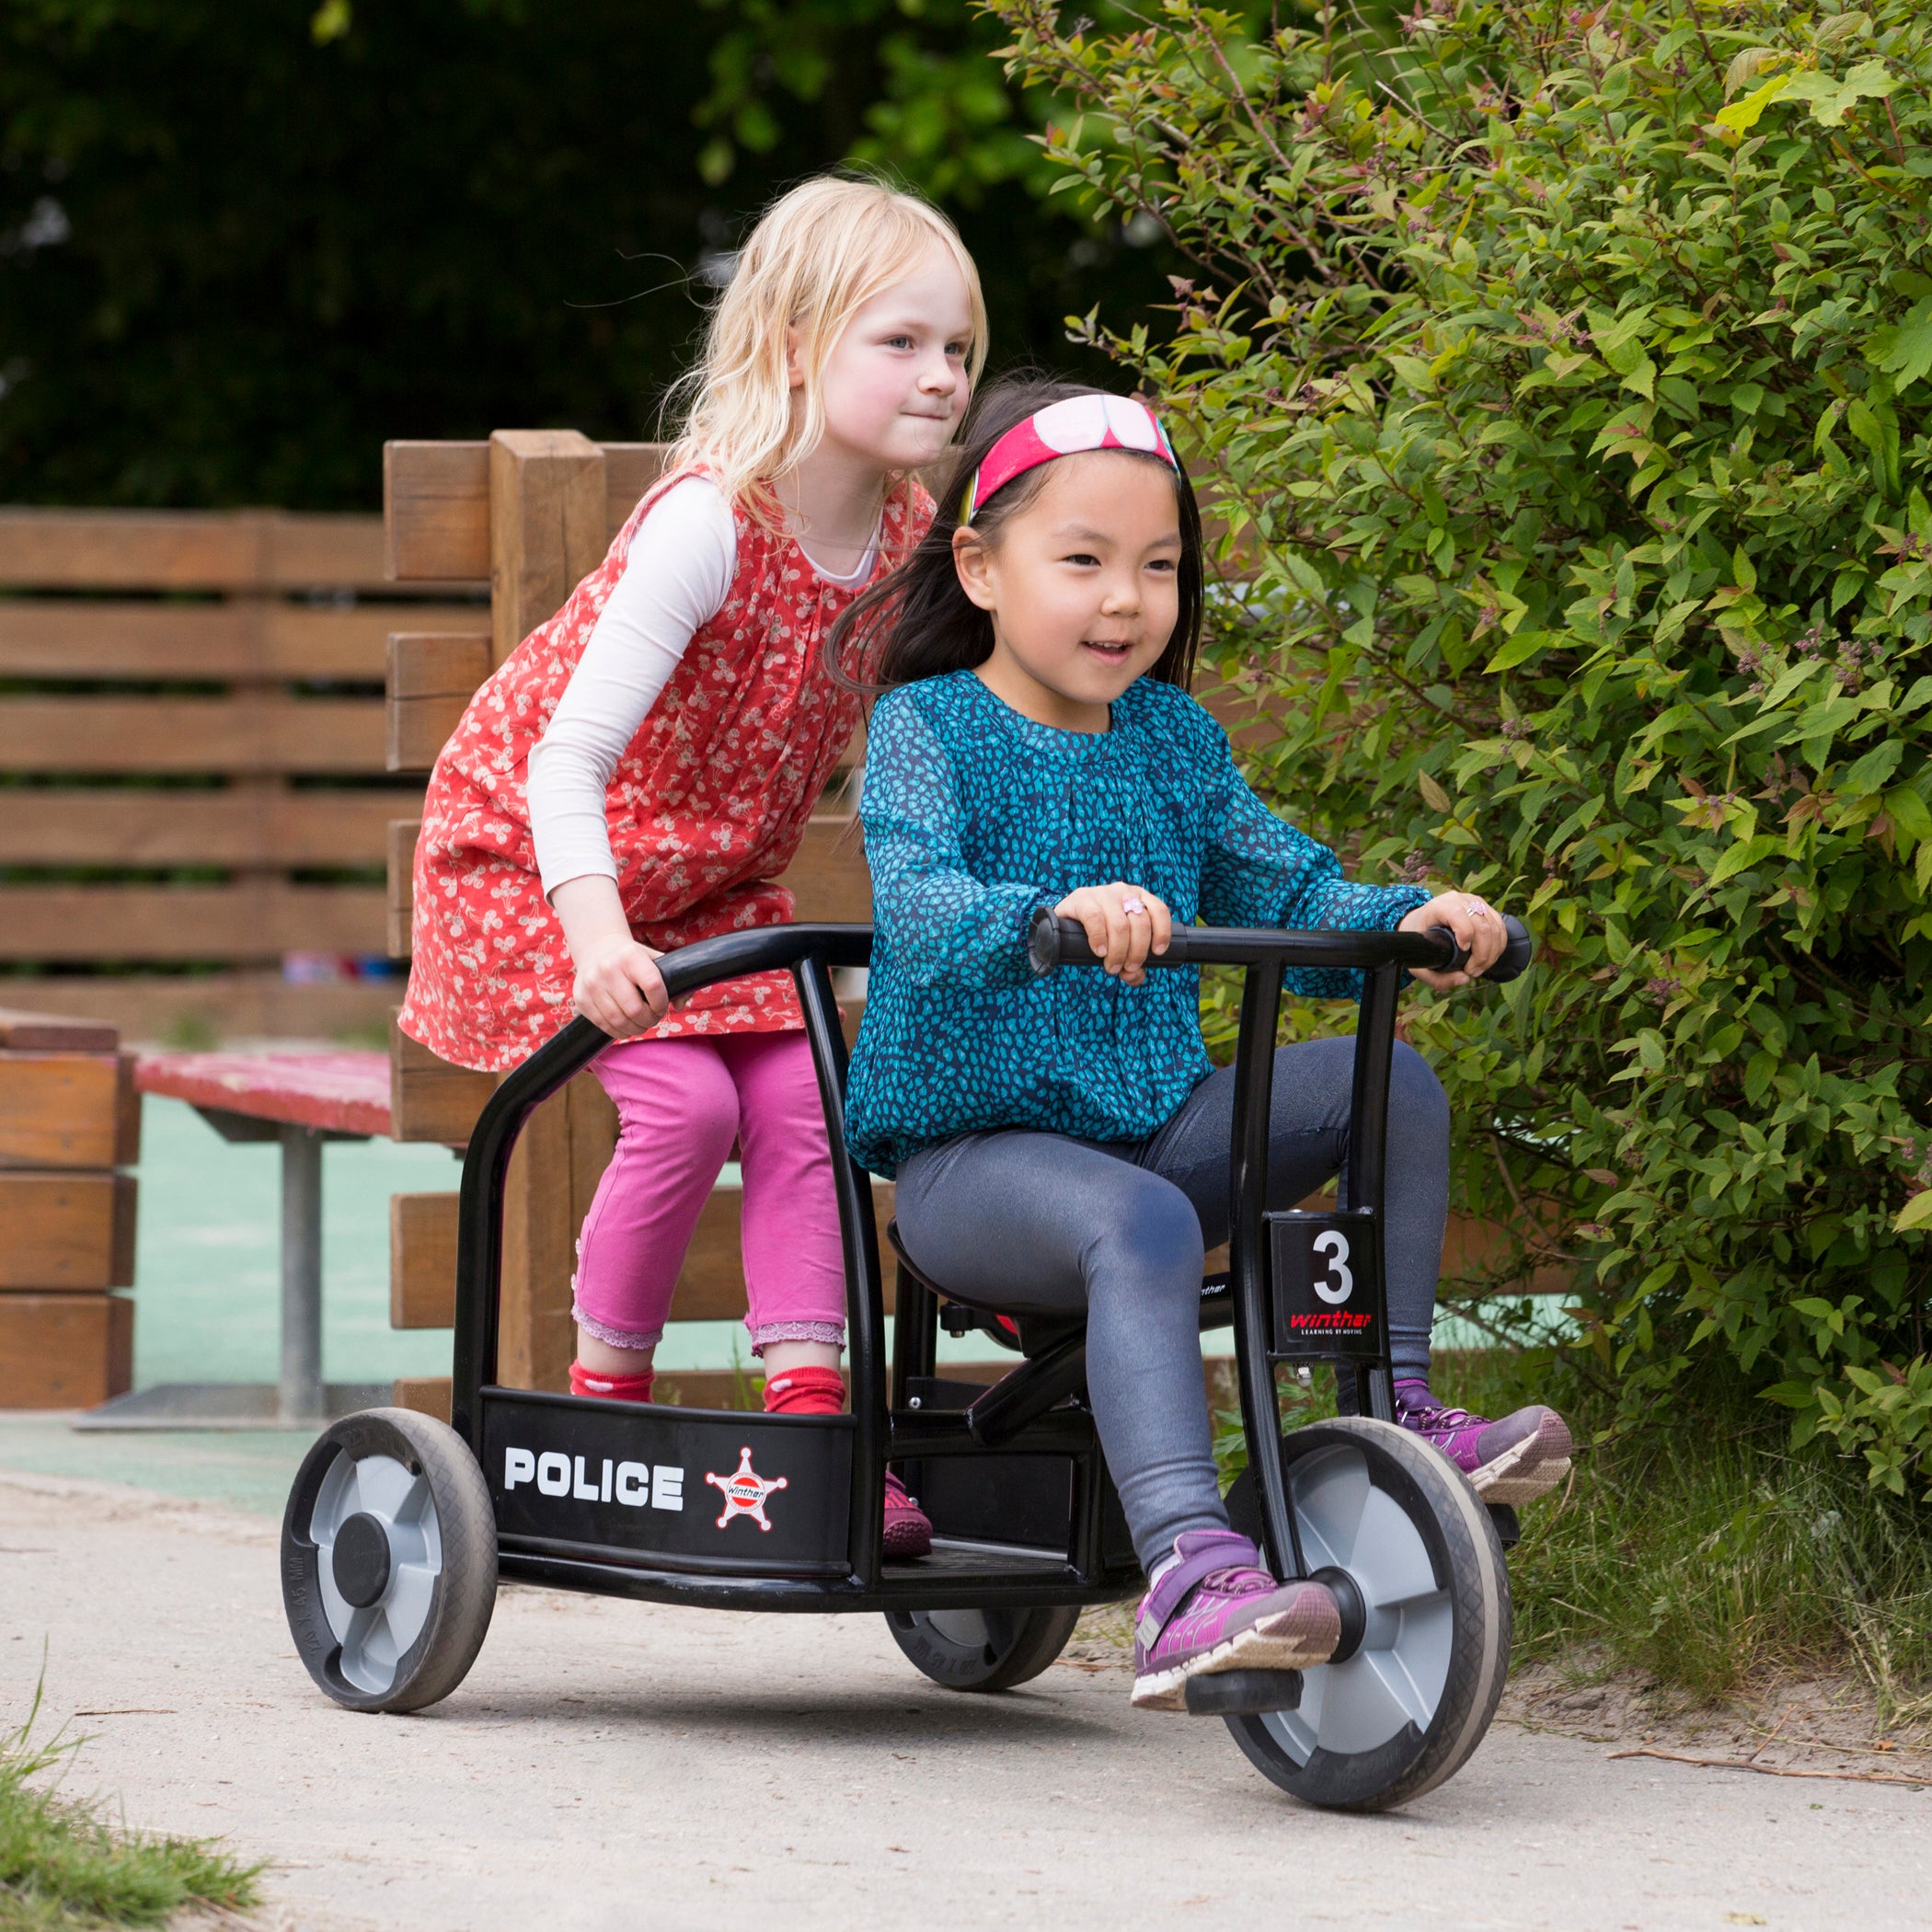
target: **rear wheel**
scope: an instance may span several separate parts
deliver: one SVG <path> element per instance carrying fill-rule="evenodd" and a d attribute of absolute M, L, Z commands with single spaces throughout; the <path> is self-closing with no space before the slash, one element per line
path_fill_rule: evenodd
<path fill-rule="evenodd" d="M 1028 1610 L 938 1610 L 887 1613 L 886 1621 L 896 1643 L 923 1673 L 946 1687 L 964 1691 L 989 1692 L 1007 1689 L 1036 1677 L 1052 1663 L 1072 1636 L 1080 1614 L 1077 1605 Z"/>
<path fill-rule="evenodd" d="M 1502 1553 L 1489 1513 L 1458 1472 L 1433 1450 L 1393 1424 L 1364 1418 L 1340 1418 L 1292 1431 L 1282 1442 L 1291 1501 L 1308 1571 L 1333 1589 L 1343 1610 L 1343 1640 L 1335 1661 L 1305 1671 L 1298 1708 L 1225 1719 L 1245 1754 L 1272 1782 L 1313 1805 L 1366 1811 L 1387 1808 L 1421 1795 L 1460 1769 L 1484 1736 L 1506 1680 L 1511 1630 L 1511 1596 Z M 1259 1535 L 1259 1516 L 1251 1471 L 1239 1479 L 1227 1501 L 1235 1526 Z"/>
<path fill-rule="evenodd" d="M 382 1408 L 345 1418 L 326 1429 L 300 1465 L 282 1529 L 282 1564 L 285 1609 L 299 1652 L 316 1683 L 335 1701 L 351 1709 L 389 1712 L 416 1710 L 444 1697 L 461 1683 L 479 1650 L 492 1615 L 497 1576 L 496 1523 L 484 1478 L 466 1443 L 447 1425 L 409 1410 Z"/>

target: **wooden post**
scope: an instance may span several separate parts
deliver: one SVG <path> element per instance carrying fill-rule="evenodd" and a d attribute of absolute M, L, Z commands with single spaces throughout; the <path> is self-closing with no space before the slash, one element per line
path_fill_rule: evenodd
<path fill-rule="evenodd" d="M 490 438 L 489 465 L 492 632 L 494 661 L 500 665 L 532 630 L 556 614 L 579 581 L 600 562 L 608 546 L 604 452 L 575 431 L 498 431 Z"/>
<path fill-rule="evenodd" d="M 111 1026 L 0 1009 L 0 1409 L 88 1408 L 130 1388 L 134 1304 L 113 1291 L 132 1284 L 136 1182 L 120 1169 L 138 1161 L 140 1117 L 130 1057 L 118 1052 L 118 1035 Z"/>
<path fill-rule="evenodd" d="M 616 1140 L 616 1115 L 592 1075 L 586 1073 L 533 1115 L 518 1143 L 507 1179 L 499 1373 L 505 1386 L 556 1389 L 566 1388 L 575 1340 L 569 1315 L 577 1231 Z M 500 664 L 530 631 L 557 613 L 581 578 L 594 569 L 608 546 L 604 451 L 575 431 L 498 431 L 490 439 L 489 464 L 493 657 Z"/>

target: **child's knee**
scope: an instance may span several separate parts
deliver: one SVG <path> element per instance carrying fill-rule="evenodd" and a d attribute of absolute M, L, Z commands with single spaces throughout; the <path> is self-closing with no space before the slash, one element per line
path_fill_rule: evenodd
<path fill-rule="evenodd" d="M 1148 1291 L 1196 1294 L 1204 1266 L 1204 1251 L 1200 1219 L 1187 1197 L 1172 1184 L 1148 1175 L 1149 1185 L 1135 1191 L 1127 1211 L 1112 1217 L 1101 1237 L 1096 1258 L 1100 1274 L 1132 1277 Z"/>
<path fill-rule="evenodd" d="M 1399 1041 L 1395 1045 L 1391 1071 L 1391 1121 L 1407 1118 L 1419 1131 L 1446 1137 L 1450 1124 L 1450 1107 L 1444 1088 L 1429 1062 L 1412 1046 Z"/>
<path fill-rule="evenodd" d="M 724 1162 L 740 1131 L 740 1103 L 735 1085 L 715 1053 L 705 1051 L 675 1053 L 683 1042 L 649 1042 L 638 1046 L 638 1053 L 661 1053 L 671 1048 L 675 1055 L 656 1067 L 644 1069 L 642 1077 L 604 1081 L 619 1115 L 619 1145 L 629 1155 L 657 1163 L 715 1169 Z"/>

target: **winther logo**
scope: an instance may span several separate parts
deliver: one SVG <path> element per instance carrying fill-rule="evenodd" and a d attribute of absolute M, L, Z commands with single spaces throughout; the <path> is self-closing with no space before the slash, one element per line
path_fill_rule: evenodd
<path fill-rule="evenodd" d="M 542 1495 L 588 1501 L 616 1502 L 627 1507 L 682 1512 L 684 1469 L 680 1466 L 648 1466 L 639 1462 L 603 1459 L 598 1476 L 589 1474 L 585 1458 L 550 1451 L 538 1455 L 526 1449 L 513 1446 L 505 1450 L 504 1486 L 506 1493 L 532 1480 Z"/>
<path fill-rule="evenodd" d="M 788 1486 L 788 1478 L 764 1479 L 752 1469 L 750 1447 L 742 1447 L 740 1467 L 729 1476 L 716 1473 L 707 1473 L 706 1482 L 718 1488 L 725 1498 L 725 1508 L 716 1523 L 721 1530 L 734 1516 L 742 1514 L 755 1521 L 762 1531 L 769 1532 L 772 1526 L 764 1507 L 769 1495 Z"/>

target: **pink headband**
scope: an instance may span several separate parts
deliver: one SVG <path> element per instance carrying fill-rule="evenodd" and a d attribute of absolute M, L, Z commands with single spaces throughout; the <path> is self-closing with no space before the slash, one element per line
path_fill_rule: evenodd
<path fill-rule="evenodd" d="M 996 491 L 1022 473 L 1065 454 L 1116 448 L 1156 454 L 1178 471 L 1179 466 L 1168 437 L 1153 412 L 1138 400 L 1111 395 L 1090 394 L 1068 397 L 1047 406 L 1001 435 L 969 480 L 960 505 L 960 523 L 967 525 Z"/>

